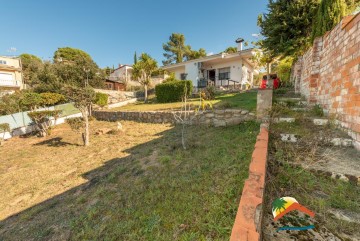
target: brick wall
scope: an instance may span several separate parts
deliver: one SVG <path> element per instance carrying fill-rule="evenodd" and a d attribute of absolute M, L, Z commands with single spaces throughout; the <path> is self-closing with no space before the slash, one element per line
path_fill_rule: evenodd
<path fill-rule="evenodd" d="M 305 96 L 309 103 L 319 104 L 331 116 L 335 116 L 341 126 L 347 129 L 349 133 L 356 142 L 357 147 L 360 148 L 360 14 L 356 14 L 358 15 L 345 17 L 333 30 L 328 32 L 322 37 L 315 39 L 313 47 L 308 50 L 295 64 L 292 69 L 292 78 L 295 84 L 295 91 Z"/>

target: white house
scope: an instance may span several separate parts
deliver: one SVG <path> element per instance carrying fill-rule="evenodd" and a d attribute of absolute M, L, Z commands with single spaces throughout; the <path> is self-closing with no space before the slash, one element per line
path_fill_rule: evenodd
<path fill-rule="evenodd" d="M 125 65 L 119 64 L 119 67 L 114 70 L 110 75 L 109 78 L 110 80 L 119 81 L 127 82 L 131 80 L 132 80 L 132 71 L 133 69 L 131 65 Z"/>
<path fill-rule="evenodd" d="M 238 45 L 236 53 L 223 53 L 212 55 L 197 59 L 191 60 L 184 62 L 161 67 L 169 73 L 175 73 L 175 78 L 182 80 L 192 80 L 194 87 L 203 88 L 209 85 L 220 87 L 229 87 L 236 86 L 240 88 L 245 88 L 246 85 L 253 86 L 253 75 L 258 73 L 252 60 L 255 53 L 255 49 L 250 49 L 242 50 L 242 38 L 237 40 Z"/>

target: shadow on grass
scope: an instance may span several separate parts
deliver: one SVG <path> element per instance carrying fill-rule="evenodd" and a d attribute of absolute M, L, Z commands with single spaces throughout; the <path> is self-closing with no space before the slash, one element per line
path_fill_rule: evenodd
<path fill-rule="evenodd" d="M 82 175 L 87 182 L 5 219 L 0 222 L 0 240 L 157 240 L 198 240 L 207 238 L 214 240 L 228 240 L 244 183 L 248 175 L 248 167 L 259 126 L 257 122 L 247 122 L 234 127 L 220 128 L 188 127 L 187 132 L 188 150 L 184 151 L 180 143 L 180 131 L 177 127 L 161 133 L 158 138 L 125 150 L 130 155 L 124 158 L 116 158 L 109 160 L 102 166 Z"/>
<path fill-rule="evenodd" d="M 40 145 L 44 145 L 52 147 L 56 147 L 72 145 L 73 146 L 80 146 L 79 144 L 75 144 L 67 142 L 63 142 L 62 139 L 64 139 L 60 137 L 56 137 L 51 139 L 45 140 L 43 141 L 35 144 L 33 144 L 37 146 Z"/>

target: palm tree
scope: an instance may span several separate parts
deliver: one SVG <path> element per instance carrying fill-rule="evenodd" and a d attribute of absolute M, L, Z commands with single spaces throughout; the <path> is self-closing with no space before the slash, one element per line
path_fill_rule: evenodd
<path fill-rule="evenodd" d="M 151 74 L 155 71 L 157 70 L 157 63 L 155 59 L 154 59 L 149 55 L 145 53 L 142 53 L 138 60 L 133 66 L 133 71 L 132 75 L 134 79 L 144 86 L 145 98 L 145 104 L 147 101 L 148 95 L 147 93 L 148 87 L 151 82 Z"/>
<path fill-rule="evenodd" d="M 282 211 L 280 210 L 285 209 L 285 204 L 288 202 L 282 198 L 277 198 L 279 199 L 274 200 L 272 204 L 272 209 L 273 213 L 275 211 Z"/>

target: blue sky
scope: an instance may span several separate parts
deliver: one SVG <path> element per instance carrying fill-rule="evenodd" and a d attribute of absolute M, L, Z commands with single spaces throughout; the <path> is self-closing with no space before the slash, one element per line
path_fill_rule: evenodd
<path fill-rule="evenodd" d="M 229 46 L 235 46 L 234 40 L 238 37 L 242 37 L 246 40 L 253 41 L 252 34 L 259 32 L 256 22 L 258 14 L 266 10 L 267 0 L 176 0 L 144 0 L 140 1 L 80 0 L 64 0 L 58 1 L 38 0 L 34 1 L 24 0 L 13 0 L 1 2 L 1 16 L 2 22 L 0 44 L 0 55 L 30 53 L 47 60 L 51 59 L 55 50 L 59 47 L 67 46 L 81 49 L 89 53 L 100 67 L 111 66 L 119 64 L 132 64 L 134 52 L 137 51 L 138 55 L 142 52 L 146 52 L 159 61 L 159 65 L 164 58 L 162 46 L 173 32 L 184 33 L 187 42 L 194 49 L 205 48 L 207 52 L 219 53 Z M 16 47 L 16 52 L 9 52 L 10 47 Z"/>

